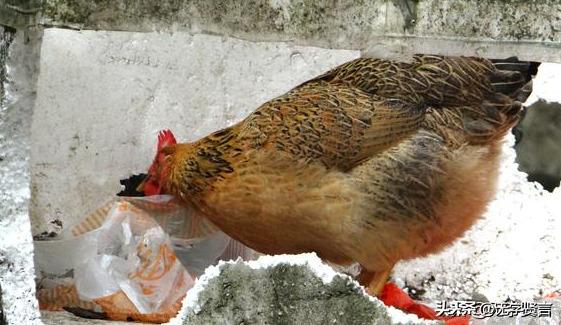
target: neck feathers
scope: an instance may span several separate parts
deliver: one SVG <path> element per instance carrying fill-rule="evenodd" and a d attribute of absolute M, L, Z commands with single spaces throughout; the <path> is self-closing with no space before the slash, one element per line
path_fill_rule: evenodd
<path fill-rule="evenodd" d="M 225 179 L 227 175 L 235 172 L 231 160 L 234 151 L 232 143 L 235 137 L 230 127 L 214 133 L 192 144 L 181 144 L 177 145 L 172 164 L 173 166 L 169 173 L 168 182 L 169 191 L 189 201 L 195 200 L 207 191 L 212 190 L 215 182 Z"/>

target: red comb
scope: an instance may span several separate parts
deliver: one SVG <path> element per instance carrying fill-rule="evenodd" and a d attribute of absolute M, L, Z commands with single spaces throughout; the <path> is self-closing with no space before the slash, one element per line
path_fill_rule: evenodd
<path fill-rule="evenodd" d="M 165 147 L 176 144 L 177 143 L 175 138 L 172 132 L 168 129 L 164 130 L 163 130 L 158 133 L 158 142 L 157 149 L 159 150 Z"/>

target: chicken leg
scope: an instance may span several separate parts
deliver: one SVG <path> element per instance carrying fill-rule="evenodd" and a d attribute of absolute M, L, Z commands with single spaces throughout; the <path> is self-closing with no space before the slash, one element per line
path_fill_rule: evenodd
<path fill-rule="evenodd" d="M 357 279 L 361 285 L 365 288 L 366 292 L 372 296 L 379 297 L 380 293 L 387 282 L 393 269 L 393 264 L 392 267 L 386 269 L 381 271 L 373 272 L 367 270 L 363 268 Z"/>

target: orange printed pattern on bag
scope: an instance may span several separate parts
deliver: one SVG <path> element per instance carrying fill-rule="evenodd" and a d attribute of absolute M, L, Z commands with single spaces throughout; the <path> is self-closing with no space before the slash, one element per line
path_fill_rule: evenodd
<path fill-rule="evenodd" d="M 62 311 L 64 307 L 78 307 L 89 310 L 96 310 L 96 304 L 81 300 L 74 285 L 60 285 L 53 288 L 47 289 L 42 289 L 38 290 L 36 296 L 39 302 L 39 307 L 41 310 L 58 311 Z"/>

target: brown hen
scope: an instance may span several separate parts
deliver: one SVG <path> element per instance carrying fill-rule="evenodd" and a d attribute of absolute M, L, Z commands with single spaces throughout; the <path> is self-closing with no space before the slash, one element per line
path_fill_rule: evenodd
<path fill-rule="evenodd" d="M 494 193 L 498 170 L 501 139 L 518 120 L 521 103 L 529 94 L 531 78 L 525 70 L 527 65 L 514 63 L 498 64 L 479 58 L 416 55 L 409 63 L 362 58 L 344 64 L 291 90 L 287 93 L 264 104 L 242 121 L 192 143 L 176 144 L 165 136 L 144 185 L 147 193 L 163 192 L 176 195 L 207 217 L 226 233 L 257 251 L 269 254 L 315 252 L 324 259 L 339 264 L 358 262 L 364 269 L 358 278 L 371 294 L 378 294 L 397 261 L 421 256 L 438 251 L 458 238 L 481 216 Z"/>

